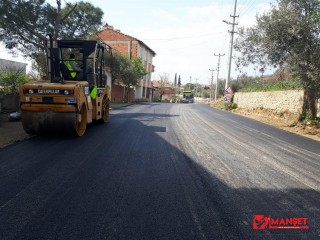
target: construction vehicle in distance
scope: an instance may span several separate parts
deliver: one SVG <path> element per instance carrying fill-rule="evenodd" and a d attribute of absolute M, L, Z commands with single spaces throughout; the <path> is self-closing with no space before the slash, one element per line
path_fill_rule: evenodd
<path fill-rule="evenodd" d="M 183 103 L 194 103 L 194 95 L 192 91 L 190 90 L 184 90 L 183 93 L 183 97 L 181 101 Z"/>
<path fill-rule="evenodd" d="M 70 133 L 81 137 L 86 131 L 87 124 L 97 121 L 104 123 L 108 121 L 109 115 L 110 88 L 107 83 L 107 77 L 105 73 L 104 62 L 104 57 L 105 53 L 108 49 L 106 45 L 94 40 L 59 40 L 54 43 L 50 35 L 49 47 L 47 47 L 47 61 L 48 69 L 47 80 L 37 81 L 27 83 L 20 86 L 20 102 L 22 113 L 22 124 L 25 131 L 29 134 L 56 133 Z M 71 53 L 75 54 L 77 65 L 82 68 L 81 74 L 77 73 L 78 77 L 81 75 L 81 79 L 72 77 L 68 68 L 65 64 Z"/>

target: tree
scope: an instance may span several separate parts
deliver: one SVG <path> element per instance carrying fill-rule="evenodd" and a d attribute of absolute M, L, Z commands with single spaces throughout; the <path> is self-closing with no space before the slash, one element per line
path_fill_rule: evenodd
<path fill-rule="evenodd" d="M 112 76 L 112 80 L 115 81 L 116 81 L 122 78 L 121 75 L 121 73 L 122 69 L 129 65 L 129 60 L 128 58 L 124 58 L 120 53 L 116 52 L 113 51 L 112 56 L 110 55 L 106 55 L 105 63 L 106 62 L 110 61 L 109 58 L 111 58 Z"/>
<path fill-rule="evenodd" d="M 184 90 L 194 90 L 195 88 L 195 84 L 190 83 L 187 83 L 186 85 L 185 83 Z"/>
<path fill-rule="evenodd" d="M 209 98 L 210 96 L 210 86 L 203 86 L 205 87 L 201 88 L 200 96 L 204 98 Z"/>
<path fill-rule="evenodd" d="M 310 113 L 312 118 L 316 118 L 316 100 L 319 96 L 320 92 L 320 40 L 319 36 L 320 32 L 320 2 L 315 0 L 278 0 L 278 6 L 272 5 L 271 11 L 257 17 L 257 24 L 253 27 L 241 30 L 240 37 L 237 41 L 235 48 L 242 53 L 242 59 L 244 63 L 254 63 L 271 64 L 282 67 L 285 66 L 289 69 L 292 75 L 300 78 L 305 91 L 304 108 L 304 114 Z"/>
<path fill-rule="evenodd" d="M 159 74 L 160 80 L 159 93 L 159 97 L 160 101 L 162 101 L 162 97 L 164 94 L 164 90 L 168 87 L 169 83 L 169 75 L 168 73 L 164 73 L 160 75 Z"/>
<path fill-rule="evenodd" d="M 32 57 L 32 64 L 31 69 L 32 69 L 31 73 L 33 77 L 33 80 L 37 80 L 42 79 L 43 76 L 46 76 L 47 72 L 47 60 L 46 55 L 42 52 L 35 52 L 37 53 L 33 53 L 31 59 Z"/>
<path fill-rule="evenodd" d="M 143 65 L 141 59 L 137 57 L 132 59 L 132 60 L 127 56 L 123 56 L 116 52 L 114 54 L 113 52 L 112 63 L 112 79 L 117 82 L 124 85 L 125 86 L 127 90 L 126 97 L 126 101 L 129 101 L 129 91 L 130 87 L 135 86 L 136 86 L 139 80 L 147 74 L 146 70 L 145 70 Z"/>
<path fill-rule="evenodd" d="M 176 89 L 177 81 L 177 73 L 175 73 L 174 86 Z"/>
<path fill-rule="evenodd" d="M 57 7 L 54 7 L 42 0 L 0 0 L 0 40 L 4 43 L 6 48 L 14 52 L 18 50 L 28 57 L 35 59 L 35 54 L 44 53 L 45 49 L 43 42 L 47 41 L 47 35 L 51 32 L 53 40 L 64 39 L 73 39 L 81 37 L 85 37 L 96 32 L 101 23 L 103 12 L 100 8 L 96 7 L 89 3 L 83 1 L 73 4 L 67 3 L 65 8 L 61 8 L 61 0 L 56 0 Z"/>
<path fill-rule="evenodd" d="M 147 73 L 143 66 L 141 58 L 137 57 L 136 57 L 129 61 L 130 64 L 124 69 L 123 69 L 122 75 L 123 74 L 122 82 L 127 86 L 127 89 L 132 86 L 136 86 L 137 85 L 139 80 L 143 78 Z"/>

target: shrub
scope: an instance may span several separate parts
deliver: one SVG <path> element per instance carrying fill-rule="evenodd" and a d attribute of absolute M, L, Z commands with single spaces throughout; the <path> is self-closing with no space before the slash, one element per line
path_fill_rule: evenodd
<path fill-rule="evenodd" d="M 253 83 L 253 84 L 247 86 L 240 89 L 239 91 L 242 92 L 250 92 L 267 91 L 271 91 L 290 90 L 298 90 L 303 88 L 300 80 L 298 79 L 292 79 L 294 80 L 286 81 L 280 81 L 272 83 L 264 84 Z"/>
<path fill-rule="evenodd" d="M 0 87 L 0 92 L 6 94 L 17 94 L 19 90 L 19 86 L 20 84 L 28 82 L 29 80 L 27 75 L 13 72 L 7 72 L 0 76 L 0 83 L 1 89 Z"/>
<path fill-rule="evenodd" d="M 237 108 L 237 104 L 233 102 L 229 103 L 224 103 L 220 105 L 220 108 L 226 110 L 236 109 Z"/>

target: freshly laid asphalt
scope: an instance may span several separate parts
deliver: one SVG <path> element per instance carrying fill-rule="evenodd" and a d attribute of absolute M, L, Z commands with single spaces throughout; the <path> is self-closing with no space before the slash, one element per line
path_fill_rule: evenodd
<path fill-rule="evenodd" d="M 228 112 L 224 112 L 199 104 L 158 104 L 152 103 L 125 107 L 112 110 L 109 124 L 91 124 L 82 138 L 75 138 L 60 136 L 35 137 L 0 148 L 0 239 L 31 239 L 172 239 L 320 239 L 320 143 Z M 253 230 L 253 219 L 256 214 L 280 218 L 308 218 L 307 225 L 310 229 L 275 229 Z"/>

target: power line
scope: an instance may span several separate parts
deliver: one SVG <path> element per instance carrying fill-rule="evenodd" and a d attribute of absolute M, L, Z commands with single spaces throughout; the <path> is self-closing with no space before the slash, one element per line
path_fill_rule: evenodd
<path fill-rule="evenodd" d="M 192 39 L 196 38 L 205 37 L 213 35 L 216 35 L 224 33 L 225 32 L 217 32 L 213 33 L 197 35 L 192 35 L 181 37 L 167 38 L 151 39 L 142 39 L 140 40 L 147 41 L 168 41 L 175 40 L 188 39 Z"/>
<path fill-rule="evenodd" d="M 194 49 L 194 47 L 202 45 L 201 46 L 205 45 L 203 44 L 211 43 L 217 38 L 211 38 L 211 39 L 199 42 L 199 41 L 194 42 L 196 43 L 191 42 L 189 43 L 185 43 L 187 44 L 180 47 L 176 48 L 178 47 L 172 46 L 172 49 L 170 49 L 170 52 L 175 51 L 183 50 L 187 48 L 191 48 L 191 45 Z M 227 36 L 228 38 L 228 34 L 226 34 L 220 38 L 224 38 L 224 40 Z M 221 47 L 222 48 L 226 47 L 225 46 Z M 168 51 L 170 47 L 171 46 L 169 46 Z M 225 41 L 224 42 L 225 44 Z"/>
<path fill-rule="evenodd" d="M 246 12 L 253 9 L 251 9 L 251 6 L 254 6 L 252 5 L 258 1 L 256 0 L 249 0 L 244 2 L 242 2 L 244 3 L 240 5 L 238 10 L 239 14 L 240 16 L 240 14 L 242 15 Z"/>

